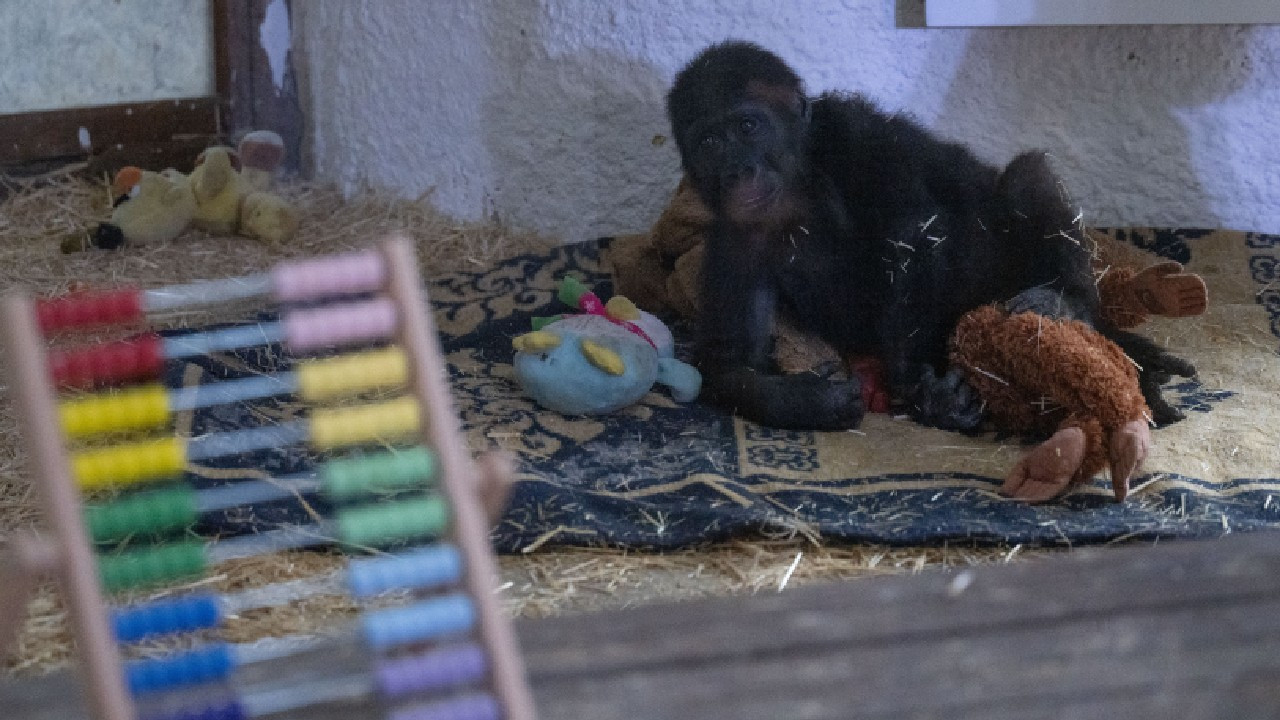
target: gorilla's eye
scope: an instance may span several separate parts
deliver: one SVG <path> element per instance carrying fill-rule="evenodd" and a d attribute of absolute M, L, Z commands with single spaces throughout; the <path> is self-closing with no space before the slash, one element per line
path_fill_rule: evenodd
<path fill-rule="evenodd" d="M 709 134 L 700 139 L 700 145 L 705 148 L 714 149 L 719 147 L 721 140 L 716 134 Z"/>
<path fill-rule="evenodd" d="M 739 121 L 738 128 L 740 133 L 745 136 L 751 136 L 758 129 L 759 123 L 757 119 L 750 117 L 744 117 Z"/>

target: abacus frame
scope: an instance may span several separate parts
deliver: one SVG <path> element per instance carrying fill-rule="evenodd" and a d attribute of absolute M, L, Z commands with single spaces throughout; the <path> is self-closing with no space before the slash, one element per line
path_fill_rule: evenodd
<path fill-rule="evenodd" d="M 122 660 L 111 629 L 105 595 L 98 579 L 79 492 L 72 481 L 67 450 L 59 430 L 57 397 L 49 376 L 45 339 L 39 328 L 33 300 L 23 294 L 6 298 L 0 311 L 0 341 L 5 349 L 8 382 L 27 455 L 28 472 L 36 486 L 50 537 L 22 534 L 11 541 L 5 571 L 0 574 L 0 649 L 8 645 L 24 611 L 27 594 L 43 574 L 55 575 L 67 603 L 91 713 L 95 720 L 135 720 L 136 711 L 125 685 Z M 412 244 L 405 238 L 391 237 L 378 247 L 388 273 L 385 294 L 394 303 L 400 321 L 394 338 L 409 358 L 410 389 L 422 410 L 422 440 L 438 453 L 440 482 L 452 508 L 451 539 L 460 549 L 464 562 L 464 586 L 476 608 L 480 638 L 489 652 L 491 686 L 507 720 L 535 720 L 536 714 L 514 631 L 499 607 L 493 590 L 497 569 L 489 542 L 481 495 L 485 488 L 503 487 L 510 482 L 510 465 L 493 455 L 474 462 L 464 444 L 447 383 L 447 374 Z"/>

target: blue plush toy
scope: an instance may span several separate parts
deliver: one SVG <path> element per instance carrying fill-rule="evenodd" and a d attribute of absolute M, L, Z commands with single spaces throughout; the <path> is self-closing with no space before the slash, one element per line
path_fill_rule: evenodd
<path fill-rule="evenodd" d="M 562 280 L 558 295 L 562 302 L 578 308 L 582 313 L 534 319 L 534 331 L 513 339 L 516 353 L 513 363 L 517 380 L 533 399 L 549 409 L 572 415 L 609 413 L 639 401 L 656 383 L 668 386 L 677 402 L 693 401 L 701 389 L 701 376 L 695 368 L 674 358 L 674 343 L 669 329 L 653 315 L 639 310 L 627 299 L 617 295 L 605 305 L 574 278 Z"/>

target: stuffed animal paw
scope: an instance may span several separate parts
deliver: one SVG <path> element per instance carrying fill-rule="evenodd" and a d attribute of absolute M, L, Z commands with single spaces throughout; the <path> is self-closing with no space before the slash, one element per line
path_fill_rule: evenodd
<path fill-rule="evenodd" d="M 1207 289 L 1204 281 L 1200 276 L 1184 272 L 1183 266 L 1175 261 L 1168 261 L 1145 268 L 1136 274 L 1130 282 L 1130 286 L 1144 309 L 1151 314 L 1169 317 L 1188 317 L 1203 314 L 1207 308 Z"/>
<path fill-rule="evenodd" d="M 299 227 L 299 218 L 289 203 L 279 196 L 268 192 L 252 192 L 244 198 L 241 208 L 239 231 L 242 235 L 274 244 L 281 244 L 293 238 Z"/>

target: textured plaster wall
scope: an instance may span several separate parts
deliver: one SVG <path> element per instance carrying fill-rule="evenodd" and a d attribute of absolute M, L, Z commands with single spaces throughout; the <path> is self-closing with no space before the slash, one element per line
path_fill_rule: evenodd
<path fill-rule="evenodd" d="M 1037 147 L 1051 151 L 1092 223 L 1228 226 L 1280 233 L 1280 28 L 1217 26 L 942 30 L 898 29 L 889 0 L 820 0 L 804 3 L 748 0 L 311 0 L 295 4 L 295 41 L 299 46 L 310 126 L 312 171 L 351 190 L 378 185 L 412 197 L 429 191 L 440 208 L 464 218 L 487 216 L 573 240 L 646 228 L 665 203 L 678 175 L 678 161 L 663 112 L 663 93 L 678 67 L 708 42 L 734 36 L 759 41 L 788 58 L 813 89 L 858 89 L 891 108 L 908 111 L 942 134 L 968 142 L 988 161 L 1004 163 L 1020 148 Z"/>
<path fill-rule="evenodd" d="M 211 14 L 209 0 L 0 0 L 0 113 L 206 95 L 213 91 Z"/>

